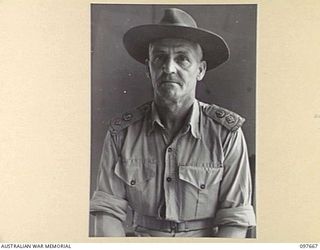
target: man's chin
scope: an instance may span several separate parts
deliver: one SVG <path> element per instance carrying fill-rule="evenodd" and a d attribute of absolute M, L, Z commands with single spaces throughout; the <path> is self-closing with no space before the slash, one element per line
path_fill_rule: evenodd
<path fill-rule="evenodd" d="M 180 84 L 173 82 L 164 82 L 163 84 L 162 82 L 158 88 L 159 91 L 164 93 L 169 92 L 177 92 L 181 90 L 181 88 Z"/>
<path fill-rule="evenodd" d="M 163 89 L 159 92 L 159 96 L 161 99 L 170 100 L 177 100 L 179 95 L 178 96 L 178 91 L 177 93 L 176 89 L 172 88 L 165 88 L 167 89 Z"/>

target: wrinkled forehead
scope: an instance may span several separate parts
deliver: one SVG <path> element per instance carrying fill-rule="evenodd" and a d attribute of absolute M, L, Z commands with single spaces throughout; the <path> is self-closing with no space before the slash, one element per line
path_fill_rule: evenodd
<path fill-rule="evenodd" d="M 180 52 L 184 52 L 188 53 L 188 52 L 196 55 L 202 58 L 202 51 L 201 46 L 197 43 L 183 39 L 165 38 L 167 39 L 163 39 L 157 40 L 149 44 L 149 54 L 152 53 L 156 52 L 161 51 L 165 52 L 166 50 L 173 49 Z"/>

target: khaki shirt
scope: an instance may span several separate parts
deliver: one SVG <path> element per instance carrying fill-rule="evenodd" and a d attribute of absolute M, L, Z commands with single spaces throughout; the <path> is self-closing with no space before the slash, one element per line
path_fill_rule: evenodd
<path fill-rule="evenodd" d="M 130 113 L 125 113 L 122 117 L 113 119 L 104 141 L 98 176 L 97 187 L 91 200 L 90 210 L 93 214 L 98 211 L 106 212 L 122 221 L 126 220 L 126 213 L 128 204 L 138 214 L 178 222 L 209 218 L 214 218 L 214 226 L 227 225 L 250 226 L 255 225 L 255 217 L 253 208 L 251 204 L 251 178 L 246 145 L 241 126 L 244 119 L 232 112 L 214 105 L 209 105 L 196 100 L 184 126 L 171 142 L 167 140 L 165 128 L 161 122 L 154 103 L 148 103 Z M 161 207 L 165 207 L 165 219 L 161 213 Z"/>

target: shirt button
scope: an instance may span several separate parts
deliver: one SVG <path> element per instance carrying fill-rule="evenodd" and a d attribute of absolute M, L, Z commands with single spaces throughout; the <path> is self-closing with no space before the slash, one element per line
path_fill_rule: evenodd
<path fill-rule="evenodd" d="M 131 180 L 130 184 L 133 185 L 137 184 L 136 183 L 136 181 L 135 180 Z"/>
<path fill-rule="evenodd" d="M 168 149 L 168 152 L 172 152 L 173 150 L 170 146 Z"/>
<path fill-rule="evenodd" d="M 201 184 L 200 187 L 201 189 L 205 189 L 205 184 Z"/>
<path fill-rule="evenodd" d="M 168 177 L 166 178 L 167 182 L 171 182 L 172 180 L 172 178 L 170 177 Z"/>

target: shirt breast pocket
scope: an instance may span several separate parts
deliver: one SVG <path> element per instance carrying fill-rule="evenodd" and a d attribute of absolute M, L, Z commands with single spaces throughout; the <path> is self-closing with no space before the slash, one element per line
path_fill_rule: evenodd
<path fill-rule="evenodd" d="M 115 167 L 114 173 L 125 183 L 127 192 L 127 198 L 131 207 L 137 211 L 145 211 L 148 207 L 147 203 L 152 199 L 152 197 L 148 197 L 154 193 L 150 189 L 153 185 L 155 174 L 156 163 L 152 161 L 144 160 L 139 160 L 136 159 L 132 160 L 119 160 Z"/>
<path fill-rule="evenodd" d="M 218 197 L 220 185 L 223 175 L 223 167 L 214 167 L 192 166 L 180 166 L 179 169 L 180 202 L 181 206 L 180 209 L 180 213 L 181 219 L 195 219 L 210 218 L 214 217 L 218 204 Z"/>

